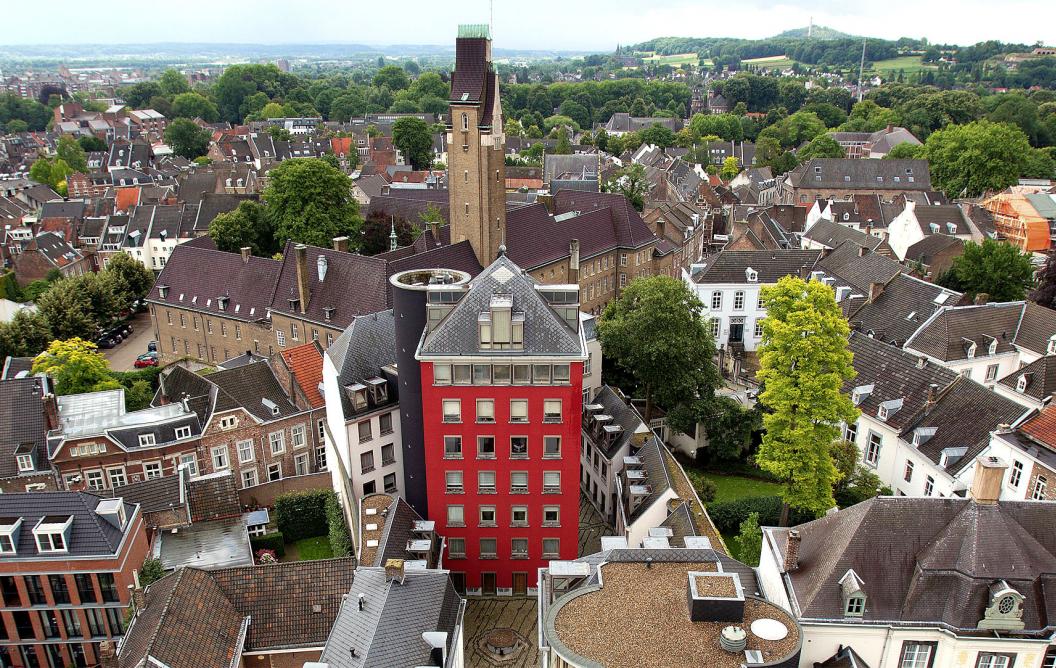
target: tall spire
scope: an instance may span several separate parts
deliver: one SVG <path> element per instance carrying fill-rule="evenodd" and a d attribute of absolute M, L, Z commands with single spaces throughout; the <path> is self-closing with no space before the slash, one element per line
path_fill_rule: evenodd
<path fill-rule="evenodd" d="M 398 239 L 397 234 L 395 230 L 394 223 L 394 218 L 392 218 L 389 238 L 390 242 L 390 246 L 389 250 L 392 251 L 396 250 L 398 246 Z"/>

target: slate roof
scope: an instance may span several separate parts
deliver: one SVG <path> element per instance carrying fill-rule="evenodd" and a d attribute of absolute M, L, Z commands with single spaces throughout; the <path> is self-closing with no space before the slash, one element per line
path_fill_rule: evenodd
<path fill-rule="evenodd" d="M 890 258 L 867 249 L 862 253 L 863 247 L 852 241 L 845 241 L 823 256 L 817 263 L 817 268 L 839 277 L 846 281 L 864 294 L 868 294 L 870 283 L 879 283 L 886 284 L 901 272 L 902 266 Z"/>
<path fill-rule="evenodd" d="M 1024 305 L 1023 313 L 1014 340 L 1015 345 L 1040 355 L 1047 354 L 1049 341 L 1056 332 L 1056 311 L 1039 305 L 1028 300 Z"/>
<path fill-rule="evenodd" d="M 833 189 L 904 190 L 927 191 L 931 190 L 930 174 L 927 161 L 897 159 L 873 160 L 834 158 L 815 158 L 789 172 L 788 177 L 791 187 L 810 189 Z"/>
<path fill-rule="evenodd" d="M 646 474 L 646 483 L 649 487 L 649 493 L 639 504 L 636 508 L 628 513 L 627 520 L 628 524 L 632 523 L 645 513 L 662 495 L 673 487 L 664 459 L 663 444 L 658 437 L 652 436 L 634 455 L 640 458 L 642 469 Z"/>
<path fill-rule="evenodd" d="M 776 249 L 769 250 L 723 251 L 706 259 L 700 263 L 704 267 L 692 276 L 694 282 L 700 284 L 731 283 L 747 283 L 746 271 L 749 267 L 758 273 L 758 284 L 775 284 L 779 279 L 789 275 L 802 277 L 804 272 L 809 272 L 821 257 L 822 250 Z"/>
<path fill-rule="evenodd" d="M 857 405 L 862 414 L 876 418 L 881 402 L 902 399 L 902 408 L 889 414 L 886 423 L 900 432 L 914 423 L 918 412 L 925 406 L 930 385 L 935 384 L 939 393 L 952 384 L 959 375 L 934 363 L 927 363 L 921 368 L 918 357 L 858 332 L 852 332 L 848 344 L 853 356 L 853 365 L 858 376 L 844 383 L 843 392 L 852 395 L 854 388 L 872 385 L 874 389 Z"/>
<path fill-rule="evenodd" d="M 484 101 L 487 93 L 486 88 L 490 66 L 487 57 L 488 40 L 483 38 L 457 38 L 456 45 L 455 68 L 451 75 L 450 101 L 455 102 L 478 103 Z"/>
<path fill-rule="evenodd" d="M 1026 377 L 1026 385 L 1023 394 L 1039 402 L 1044 400 L 1056 393 L 1056 356 L 1048 355 L 1039 358 L 1033 362 L 1007 375 L 997 382 L 1017 392 L 1020 377 Z"/>
<path fill-rule="evenodd" d="M 953 249 L 959 256 L 963 251 L 964 241 L 958 238 L 944 234 L 930 234 L 907 248 L 904 260 L 920 262 L 925 265 L 930 265 L 937 254 Z"/>
<path fill-rule="evenodd" d="M 123 531 L 96 514 L 96 508 L 103 499 L 99 496 L 85 492 L 36 491 L 27 493 L 0 494 L 0 517 L 23 519 L 16 541 L 16 554 L 0 554 L 0 562 L 30 559 L 36 561 L 51 560 L 64 561 L 72 557 L 82 557 L 95 556 L 104 557 L 117 555 L 125 534 L 132 528 L 138 507 L 126 501 L 124 505 L 127 520 Z M 42 518 L 49 517 L 73 517 L 67 552 L 52 555 L 39 553 L 32 530 Z"/>
<path fill-rule="evenodd" d="M 654 240 L 655 236 L 627 198 L 621 194 L 613 193 L 588 192 L 575 190 L 560 190 L 553 196 L 554 215 L 572 212 L 585 212 L 610 209 L 618 245 L 634 248 L 643 246 Z"/>
<path fill-rule="evenodd" d="M 591 441 L 595 441 L 602 453 L 610 460 L 628 443 L 638 434 L 649 433 L 644 420 L 635 408 L 608 385 L 603 385 L 589 402 L 593 404 L 599 404 L 605 407 L 600 412 L 585 412 L 583 416 L 583 431 Z M 595 415 L 610 415 L 613 419 L 609 424 L 617 425 L 622 427 L 622 432 L 608 447 L 604 447 L 604 441 L 594 438 L 592 431 Z"/>
<path fill-rule="evenodd" d="M 506 241 L 509 257 L 520 266 L 530 270 L 568 257 L 571 239 L 580 239 L 580 256 L 583 261 L 600 254 L 622 247 L 634 248 L 621 241 L 620 223 L 610 208 L 595 209 L 558 221 L 548 213 L 543 204 L 537 203 L 508 210 Z"/>
<path fill-rule="evenodd" d="M 186 495 L 190 513 L 190 521 L 197 522 L 224 519 L 240 516 L 242 511 L 235 483 L 235 475 L 230 471 L 222 471 L 194 478 L 186 483 Z"/>
<path fill-rule="evenodd" d="M 461 626 L 465 603 L 455 590 L 447 571 L 433 570 L 407 570 L 403 583 L 388 582 L 383 568 L 360 567 L 330 633 L 320 660 L 333 668 L 390 668 L 394 666 L 416 666 L 439 665 L 431 656 L 430 648 L 421 637 L 424 632 L 447 632 L 446 666 L 453 665 L 456 638 Z M 365 608 L 360 612 L 357 601 L 361 593 L 365 595 Z M 356 656 L 352 656 L 351 649 L 356 649 Z"/>
<path fill-rule="evenodd" d="M 866 302 L 848 318 L 852 327 L 889 343 L 902 345 L 937 311 L 945 305 L 958 303 L 963 295 L 900 273 L 887 282 L 879 296 L 872 302 Z M 941 295 L 949 295 L 940 303 L 935 299 L 942 299 Z"/>
<path fill-rule="evenodd" d="M 15 451 L 28 444 L 35 456 L 35 463 L 38 468 L 46 468 L 47 458 L 47 422 L 42 406 L 42 398 L 45 393 L 45 380 L 38 377 L 24 377 L 0 381 L 0 446 L 3 450 L 0 454 L 0 479 L 19 475 Z"/>
<path fill-rule="evenodd" d="M 599 169 L 599 154 L 572 154 L 568 155 L 552 154 L 545 154 L 543 179 L 545 183 L 550 183 L 556 179 L 562 179 L 565 174 L 573 174 L 572 179 L 582 178 L 597 181 Z"/>
<path fill-rule="evenodd" d="M 820 218 L 809 229 L 804 232 L 802 236 L 830 248 L 834 248 L 845 242 L 852 242 L 875 252 L 882 247 L 888 248 L 886 242 L 880 238 L 824 218 Z"/>
<path fill-rule="evenodd" d="M 537 291 L 535 281 L 527 275 L 508 257 L 501 255 L 471 282 L 468 290 L 454 307 L 424 338 L 419 348 L 420 355 L 427 356 L 487 355 L 489 351 L 480 351 L 478 341 L 478 316 L 488 311 L 491 298 L 496 295 L 512 296 L 514 312 L 522 312 L 524 316 L 523 350 L 496 350 L 493 354 L 505 357 L 530 357 L 535 355 L 580 357 L 586 354 L 578 332 L 569 327 Z"/>
<path fill-rule="evenodd" d="M 175 475 L 164 476 L 132 483 L 100 492 L 107 497 L 121 497 L 129 504 L 139 504 L 142 513 L 151 513 L 169 510 L 180 506 L 185 503 L 183 479 L 184 474 L 181 472 Z"/>
<path fill-rule="evenodd" d="M 343 387 L 374 377 L 381 376 L 383 367 L 395 364 L 396 360 L 395 347 L 395 323 L 392 309 L 367 316 L 356 318 L 325 352 L 330 357 L 338 374 L 338 384 Z M 341 392 L 342 409 L 347 420 L 357 413 L 345 392 Z M 395 383 L 390 383 L 389 393 L 391 401 L 395 399 Z"/>
<path fill-rule="evenodd" d="M 953 235 L 970 235 L 972 231 L 964 214 L 960 207 L 956 205 L 916 205 L 913 209 L 913 215 L 924 235 L 936 234 L 934 233 Z M 938 225 L 938 232 L 933 231 L 931 224 Z M 951 224 L 955 226 L 953 232 L 947 226 Z"/>
<path fill-rule="evenodd" d="M 162 307 L 166 305 L 248 322 L 258 321 L 266 318 L 277 277 L 282 267 L 282 262 L 269 258 L 251 257 L 245 262 L 239 254 L 180 244 L 175 247 L 146 299 Z M 227 296 L 229 301 L 225 310 L 219 310 L 220 296 Z M 161 298 L 159 286 L 168 286 L 167 297 Z"/>
<path fill-rule="evenodd" d="M 30 357 L 21 357 L 9 356 L 4 359 L 2 374 L 0 374 L 0 380 L 8 380 L 16 378 L 19 374 L 24 372 L 27 376 L 31 371 L 34 358 Z"/>
<path fill-rule="evenodd" d="M 39 216 L 40 220 L 52 218 L 75 219 L 81 218 L 85 215 L 86 203 L 84 200 L 58 200 L 47 202 L 43 205 Z"/>
<path fill-rule="evenodd" d="M 301 412 L 291 401 L 278 381 L 267 362 L 261 361 L 229 369 L 221 369 L 208 375 L 205 379 L 220 389 L 214 407 L 215 412 L 239 408 L 243 408 L 263 422 L 267 422 L 291 416 Z M 280 410 L 276 416 L 269 408 L 263 404 L 262 398 L 268 398 Z"/>
<path fill-rule="evenodd" d="M 283 258 L 270 306 L 271 311 L 311 321 L 336 329 L 344 329 L 357 316 L 387 309 L 387 265 L 383 259 L 311 246 L 306 247 L 309 298 L 304 313 L 291 308 L 289 300 L 298 296 L 296 244 L 288 240 L 283 252 Z M 325 315 L 325 308 L 335 308 L 328 322 Z M 325 262 L 325 275 L 320 279 L 321 262 Z"/>
<path fill-rule="evenodd" d="M 954 361 L 968 359 L 969 341 L 976 343 L 974 357 L 982 357 L 989 354 L 988 348 L 992 341 L 997 341 L 996 354 L 1014 351 L 1013 343 L 1023 310 L 1023 302 L 1007 302 L 942 308 L 905 343 L 906 349 L 916 351 L 944 361 Z"/>
<path fill-rule="evenodd" d="M 296 381 L 312 408 L 319 408 L 324 406 L 325 402 L 319 388 L 323 380 L 323 352 L 317 341 L 313 341 L 300 346 L 285 349 L 280 353 L 287 366 L 294 375 Z"/>
<path fill-rule="evenodd" d="M 990 587 L 1001 579 L 1024 595 L 1023 611 L 1024 631 L 1001 633 L 1005 635 L 1032 635 L 1047 627 L 1056 612 L 1056 603 L 1046 593 L 1056 582 L 1056 534 L 1050 530 L 1056 518 L 1056 505 L 1050 503 L 1003 501 L 996 504 L 980 504 L 968 499 L 925 497 L 878 497 L 800 526 L 799 568 L 787 574 L 803 619 L 843 619 L 843 604 L 838 581 L 851 568 L 861 579 L 868 598 L 863 621 L 913 622 L 967 630 L 976 628 L 990 602 Z M 769 529 L 782 561 L 788 529 Z"/>

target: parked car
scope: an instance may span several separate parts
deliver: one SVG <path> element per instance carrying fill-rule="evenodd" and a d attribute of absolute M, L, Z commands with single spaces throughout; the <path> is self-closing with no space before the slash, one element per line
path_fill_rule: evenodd
<path fill-rule="evenodd" d="M 156 353 L 157 351 L 157 341 L 150 341 L 147 345 L 147 351 Z"/>
<path fill-rule="evenodd" d="M 96 344 L 99 348 L 112 348 L 119 344 L 124 340 L 125 336 L 123 329 L 119 327 L 103 332 L 97 337 Z"/>
<path fill-rule="evenodd" d="M 134 363 L 134 368 L 140 368 L 153 367 L 158 365 L 158 357 L 156 353 L 149 352 L 142 355 L 138 356 Z"/>

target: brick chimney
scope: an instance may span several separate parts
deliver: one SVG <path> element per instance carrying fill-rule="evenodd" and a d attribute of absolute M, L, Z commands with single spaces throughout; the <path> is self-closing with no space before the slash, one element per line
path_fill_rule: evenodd
<path fill-rule="evenodd" d="M 240 252 L 242 260 L 245 265 L 249 260 L 252 255 L 252 248 L 247 246 L 240 248 Z"/>
<path fill-rule="evenodd" d="M 440 221 L 430 221 L 429 223 L 430 231 L 433 237 L 434 242 L 437 246 L 441 245 L 440 232 L 439 233 L 440 225 Z"/>
<path fill-rule="evenodd" d="M 976 294 L 973 301 L 973 305 L 984 305 L 988 303 L 990 299 L 990 294 L 982 292 Z"/>
<path fill-rule="evenodd" d="M 307 247 L 303 244 L 296 244 L 295 249 L 296 272 L 299 304 L 300 312 L 305 313 L 309 297 L 308 280 Z"/>
<path fill-rule="evenodd" d="M 929 414 L 933 407 L 935 406 L 938 386 L 936 383 L 931 383 L 928 390 L 926 403 L 924 409 L 925 415 Z M 922 361 L 925 358 L 921 358 Z"/>
<path fill-rule="evenodd" d="M 41 397 L 42 401 L 43 410 L 45 417 L 47 430 L 51 430 L 59 428 L 59 416 L 56 397 L 53 393 L 48 392 Z"/>
<path fill-rule="evenodd" d="M 349 238 L 346 236 L 342 236 L 333 238 L 333 247 L 335 251 L 342 252 L 348 252 L 349 248 Z"/>
<path fill-rule="evenodd" d="M 797 570 L 799 565 L 799 552 L 801 541 L 801 537 L 799 531 L 794 529 L 789 529 L 787 536 L 783 572 L 788 573 Z"/>
<path fill-rule="evenodd" d="M 567 284 L 579 284 L 580 264 L 580 244 L 579 239 L 572 239 L 570 242 L 570 252 L 568 276 Z"/>
<path fill-rule="evenodd" d="M 996 504 L 1000 498 L 1001 490 L 1007 465 L 1003 459 L 993 456 L 981 456 L 976 461 L 974 475 L 970 491 L 971 497 L 977 504 Z"/>
<path fill-rule="evenodd" d="M 882 293 L 884 287 L 882 283 L 876 282 L 871 282 L 869 288 L 868 302 L 873 303 Z"/>
<path fill-rule="evenodd" d="M 98 651 L 100 664 L 100 668 L 117 668 L 119 664 L 116 648 L 116 643 L 111 640 L 105 640 L 100 642 Z"/>

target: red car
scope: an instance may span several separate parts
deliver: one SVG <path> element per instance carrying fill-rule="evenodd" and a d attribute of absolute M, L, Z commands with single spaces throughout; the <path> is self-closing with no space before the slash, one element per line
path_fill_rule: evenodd
<path fill-rule="evenodd" d="M 158 357 L 156 353 L 145 353 L 145 354 L 138 356 L 134 363 L 134 368 L 140 368 L 153 367 L 158 365 Z"/>

